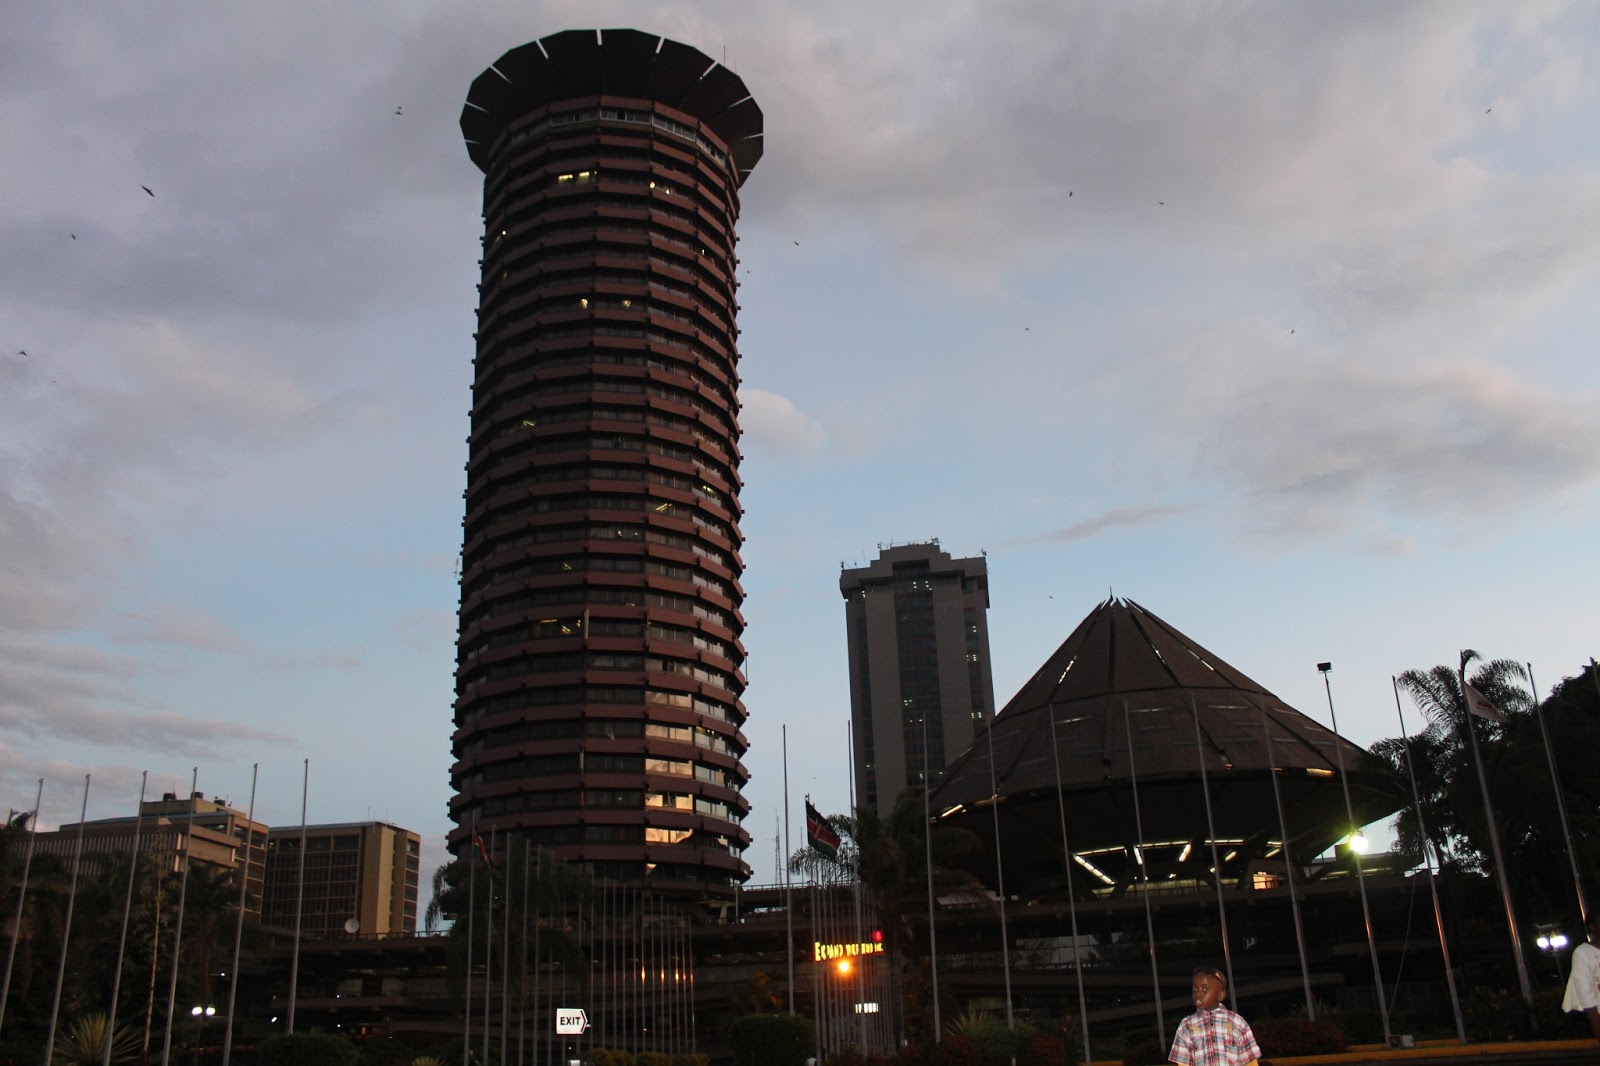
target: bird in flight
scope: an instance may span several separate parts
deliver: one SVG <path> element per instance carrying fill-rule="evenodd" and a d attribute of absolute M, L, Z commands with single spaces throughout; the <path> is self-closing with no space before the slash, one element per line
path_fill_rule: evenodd
<path fill-rule="evenodd" d="M 69 234 L 72 240 L 76 240 L 77 239 L 75 234 Z"/>
<path fill-rule="evenodd" d="M 799 242 L 796 240 L 797 241 L 793 241 L 794 246 L 799 246 Z"/>
<path fill-rule="evenodd" d="M 397 106 L 395 111 L 395 115 L 402 115 L 403 111 L 402 107 Z"/>
<path fill-rule="evenodd" d="M 24 350 L 19 350 L 18 354 L 24 357 L 28 357 L 28 353 Z"/>
<path fill-rule="evenodd" d="M 1488 114 L 1492 112 L 1492 108 L 1488 108 L 1490 109 L 1486 109 L 1485 114 Z"/>
<path fill-rule="evenodd" d="M 1289 331 L 1292 336 L 1295 332 L 1295 331 L 1296 330 L 1292 329 Z"/>
<path fill-rule="evenodd" d="M 155 195 L 151 189 L 147 186 L 140 186 L 149 196 L 154 197 Z"/>

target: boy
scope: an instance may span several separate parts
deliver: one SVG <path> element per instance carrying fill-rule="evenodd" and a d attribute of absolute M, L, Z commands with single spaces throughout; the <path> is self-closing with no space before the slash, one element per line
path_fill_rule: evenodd
<path fill-rule="evenodd" d="M 1574 950 L 1571 957 L 1570 975 L 1562 1007 L 1565 1012 L 1581 1011 L 1585 1016 L 1593 1035 L 1600 1041 L 1600 949 L 1595 946 L 1595 941 L 1600 941 L 1600 912 L 1591 912 L 1588 928 L 1590 943 L 1580 944 Z"/>
<path fill-rule="evenodd" d="M 1213 967 L 1202 966 L 1193 970 L 1192 989 L 1196 1010 L 1179 1025 L 1169 1056 L 1170 1061 L 1181 1066 L 1257 1066 L 1261 1051 L 1248 1024 L 1241 1016 L 1221 1006 L 1226 990 L 1226 981 L 1221 971 Z"/>

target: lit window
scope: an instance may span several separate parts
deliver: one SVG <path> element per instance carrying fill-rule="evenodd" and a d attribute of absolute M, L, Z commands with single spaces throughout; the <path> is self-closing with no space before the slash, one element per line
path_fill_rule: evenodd
<path fill-rule="evenodd" d="M 579 298 L 579 304 L 581 308 L 586 309 L 589 307 L 589 302 L 588 298 Z"/>

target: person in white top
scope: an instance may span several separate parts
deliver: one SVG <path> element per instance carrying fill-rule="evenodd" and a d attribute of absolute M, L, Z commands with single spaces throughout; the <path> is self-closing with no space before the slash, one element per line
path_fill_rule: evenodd
<path fill-rule="evenodd" d="M 1588 926 L 1589 941 L 1575 948 L 1571 957 L 1570 974 L 1562 1006 L 1565 1012 L 1582 1011 L 1596 1040 L 1600 1042 L 1600 948 L 1593 942 L 1600 939 L 1600 911 L 1590 915 Z"/>

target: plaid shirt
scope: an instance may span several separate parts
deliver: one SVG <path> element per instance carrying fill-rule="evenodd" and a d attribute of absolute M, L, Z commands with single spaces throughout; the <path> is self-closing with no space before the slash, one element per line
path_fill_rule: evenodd
<path fill-rule="evenodd" d="M 1181 1066 L 1243 1066 L 1261 1058 L 1261 1051 L 1247 1022 L 1238 1014 L 1220 1006 L 1210 1011 L 1197 1011 L 1186 1018 L 1178 1027 L 1169 1057 L 1170 1061 Z"/>

